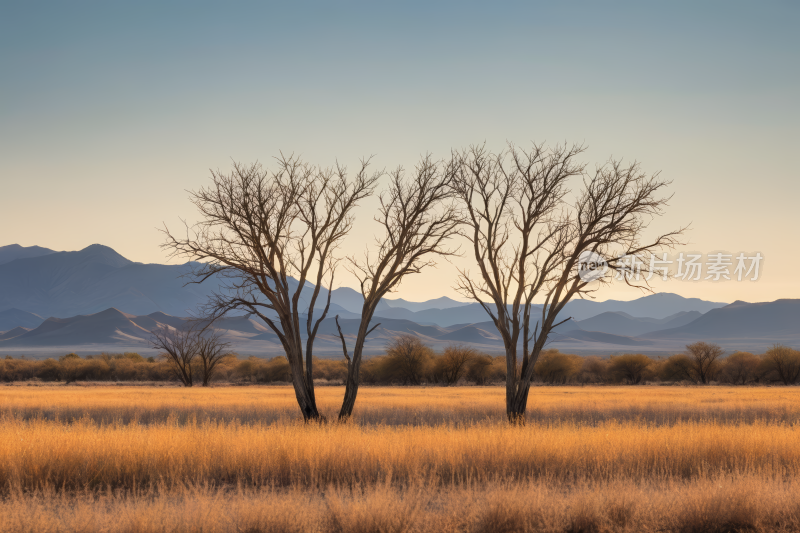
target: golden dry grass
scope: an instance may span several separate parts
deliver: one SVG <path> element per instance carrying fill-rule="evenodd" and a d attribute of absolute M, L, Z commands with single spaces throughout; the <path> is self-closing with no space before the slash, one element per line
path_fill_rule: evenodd
<path fill-rule="evenodd" d="M 436 533 L 611 532 L 691 532 L 800 531 L 800 487 L 790 482 L 766 482 L 759 478 L 743 477 L 667 484 L 633 483 L 582 485 L 563 490 L 545 483 L 532 483 L 436 489 L 425 487 L 396 488 L 382 485 L 359 490 L 335 488 L 321 492 L 292 490 L 224 491 L 201 488 L 186 488 L 166 493 L 155 491 L 136 494 L 93 493 L 66 497 L 54 491 L 24 496 L 14 495 L 0 502 L 0 530 L 24 533 L 66 532 L 85 533 L 103 532 L 146 533 L 176 532 L 321 533 Z"/>
<path fill-rule="evenodd" d="M 363 388 L 360 395 L 354 424 L 305 425 L 300 422 L 290 387 L 223 387 L 207 389 L 144 387 L 0 386 L 0 531 L 482 531 L 790 531 L 800 529 L 800 388 L 656 387 L 537 387 L 530 394 L 531 421 L 523 428 L 505 425 L 502 388 Z M 340 387 L 319 388 L 318 401 L 329 414 L 334 413 L 342 393 Z"/>
<path fill-rule="evenodd" d="M 197 388 L 134 386 L 40 386 L 25 384 L 0 386 L 0 416 L 69 420 L 88 418 L 102 424 L 137 421 L 146 424 L 173 419 L 180 423 L 190 420 L 238 421 L 243 424 L 296 421 L 300 413 L 290 386 L 262 386 Z M 528 420 L 546 423 L 567 422 L 590 424 L 611 421 L 631 421 L 661 424 L 711 421 L 723 423 L 800 423 L 800 387 L 701 387 L 663 386 L 619 387 L 547 387 L 533 387 L 530 394 Z M 502 422 L 505 416 L 504 389 L 500 387 L 361 387 L 354 417 L 357 423 L 373 425 L 425 425 L 491 423 Z M 316 394 L 320 410 L 332 419 L 338 411 L 343 393 L 343 387 L 318 387 Z"/>

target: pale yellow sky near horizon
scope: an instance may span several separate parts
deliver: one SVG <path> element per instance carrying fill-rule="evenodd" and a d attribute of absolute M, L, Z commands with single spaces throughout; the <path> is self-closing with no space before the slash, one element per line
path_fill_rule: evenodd
<path fill-rule="evenodd" d="M 797 270 L 800 254 L 794 241 L 800 174 L 795 155 L 800 137 L 800 31 L 800 6 L 788 2 L 647 4 L 626 1 L 608 7 L 585 1 L 568 5 L 544 3 L 336 4 L 225 6 L 200 4 L 168 5 L 145 2 L 129 4 L 5 6 L 0 15 L 0 244 L 40 245 L 57 250 L 77 250 L 94 243 L 106 244 L 133 261 L 165 263 L 158 227 L 178 228 L 182 217 L 193 221 L 194 211 L 186 192 L 208 183 L 209 168 L 228 170 L 232 161 L 268 163 L 280 150 L 299 153 L 314 164 L 331 165 L 338 159 L 354 167 L 359 158 L 373 154 L 375 168 L 412 167 L 422 153 L 445 158 L 452 149 L 483 142 L 496 151 L 508 142 L 575 142 L 589 146 L 584 158 L 591 168 L 613 156 L 639 160 L 644 170 L 672 181 L 673 201 L 653 230 L 666 230 L 692 223 L 686 244 L 675 252 L 760 252 L 763 257 L 759 282 L 712 281 L 655 283 L 655 290 L 722 302 L 800 298 Z M 441 260 L 439 267 L 408 278 L 394 296 L 417 301 L 455 294 L 456 266 Z M 342 251 L 358 253 L 376 229 L 369 221 L 376 205 L 374 197 L 359 208 L 357 225 Z M 642 294 L 618 283 L 601 290 L 597 299 L 632 299 Z M 353 280 L 341 277 L 339 283 L 353 286 Z M 468 256 L 454 263 L 471 266 Z"/>

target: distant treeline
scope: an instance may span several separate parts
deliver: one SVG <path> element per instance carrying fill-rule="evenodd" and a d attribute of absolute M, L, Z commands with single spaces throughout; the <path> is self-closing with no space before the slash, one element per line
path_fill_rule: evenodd
<path fill-rule="evenodd" d="M 534 368 L 536 382 L 548 384 L 636 384 L 658 382 L 722 383 L 739 385 L 756 384 L 796 384 L 800 379 L 800 351 L 779 344 L 759 355 L 740 351 L 723 358 L 724 351 L 717 345 L 700 342 L 687 346 L 686 352 L 668 357 L 651 357 L 641 354 L 629 354 L 609 357 L 583 356 L 562 353 L 555 349 L 543 351 Z M 462 383 L 481 385 L 504 382 L 506 375 L 505 356 L 492 357 L 463 346 L 449 346 L 441 353 L 436 353 L 416 337 L 397 337 L 388 345 L 386 354 L 363 361 L 361 373 L 362 383 L 386 385 L 451 385 Z M 177 381 L 173 366 L 167 357 L 144 357 L 136 353 L 124 353 L 81 357 L 75 354 L 67 354 L 58 359 L 32 360 L 8 356 L 0 360 L 0 382 L 33 380 L 51 382 L 104 381 L 149 381 L 162 382 Z M 290 369 L 286 358 L 281 356 L 270 359 L 251 357 L 244 359 L 234 353 L 224 357 L 215 369 L 213 381 L 233 383 L 273 383 L 290 381 Z M 315 359 L 313 365 L 314 378 L 340 384 L 346 377 L 347 369 L 345 360 Z"/>

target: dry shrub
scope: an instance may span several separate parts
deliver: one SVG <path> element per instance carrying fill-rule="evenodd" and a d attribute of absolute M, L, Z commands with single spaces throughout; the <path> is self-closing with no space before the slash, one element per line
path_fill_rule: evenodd
<path fill-rule="evenodd" d="M 612 356 L 609 366 L 609 371 L 619 380 L 631 384 L 639 384 L 647 375 L 648 370 L 653 365 L 653 360 L 642 354 L 626 354 L 618 356 Z"/>
<path fill-rule="evenodd" d="M 478 385 L 484 385 L 488 382 L 490 378 L 493 359 L 489 356 L 476 356 L 466 370 L 466 379 Z"/>
<path fill-rule="evenodd" d="M 687 355 L 690 361 L 689 369 L 691 376 L 694 381 L 706 384 L 714 380 L 718 374 L 721 368 L 720 358 L 724 353 L 724 349 L 720 346 L 716 344 L 704 342 L 696 342 L 686 346 Z"/>
<path fill-rule="evenodd" d="M 557 349 L 543 351 L 540 355 L 534 367 L 534 373 L 542 382 L 550 384 L 564 384 L 570 382 L 578 373 L 583 363 L 582 358 L 579 356 L 560 353 Z"/>
<path fill-rule="evenodd" d="M 404 384 L 418 385 L 422 383 L 429 371 L 434 355 L 434 351 L 417 337 L 412 335 L 400 335 L 390 340 L 386 347 L 386 356 L 383 362 L 383 369 L 384 379 L 396 380 Z"/>
<path fill-rule="evenodd" d="M 783 345 L 777 344 L 771 348 L 764 354 L 763 359 L 766 370 L 775 374 L 778 379 L 785 385 L 791 385 L 796 383 L 800 378 L 800 351 L 791 348 Z"/>
<path fill-rule="evenodd" d="M 575 377 L 576 382 L 584 384 L 594 384 L 603 383 L 609 380 L 609 360 L 594 356 L 588 356 L 583 358 L 581 366 Z"/>
<path fill-rule="evenodd" d="M 454 385 L 464 376 L 474 360 L 479 356 L 478 352 L 471 348 L 459 345 L 449 345 L 445 349 L 442 355 L 436 358 L 432 370 L 432 374 L 436 376 L 435 381 L 440 381 L 448 385 Z"/>
<path fill-rule="evenodd" d="M 761 359 L 752 353 L 738 351 L 725 358 L 722 362 L 722 368 L 720 372 L 721 381 L 728 383 L 739 385 L 743 385 L 757 381 L 759 374 L 759 367 L 761 364 Z"/>

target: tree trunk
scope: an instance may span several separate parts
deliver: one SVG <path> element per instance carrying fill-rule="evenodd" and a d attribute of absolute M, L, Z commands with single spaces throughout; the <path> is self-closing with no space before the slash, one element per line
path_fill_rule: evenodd
<path fill-rule="evenodd" d="M 295 350 L 289 360 L 293 387 L 305 423 L 323 420 L 317 408 L 313 391 L 313 381 L 309 382 L 304 371 L 302 355 L 299 350 Z"/>
<path fill-rule="evenodd" d="M 340 422 L 345 422 L 351 418 L 357 396 L 359 384 L 360 361 L 357 363 L 350 363 L 348 366 L 348 372 L 345 393 L 341 409 L 338 418 Z"/>
<path fill-rule="evenodd" d="M 507 415 L 509 422 L 513 425 L 524 426 L 526 423 L 526 413 L 529 390 L 530 390 L 530 382 L 523 383 L 521 379 L 517 379 L 516 388 L 516 392 L 512 397 L 511 401 L 507 403 Z"/>
<path fill-rule="evenodd" d="M 366 321 L 362 319 L 353 352 L 352 358 L 348 363 L 348 372 L 345 387 L 345 394 L 338 418 L 340 422 L 345 422 L 351 418 L 357 396 L 360 380 L 360 369 L 362 358 L 363 348 L 374 310 L 372 305 L 365 305 L 361 313 L 369 313 L 369 317 Z"/>

